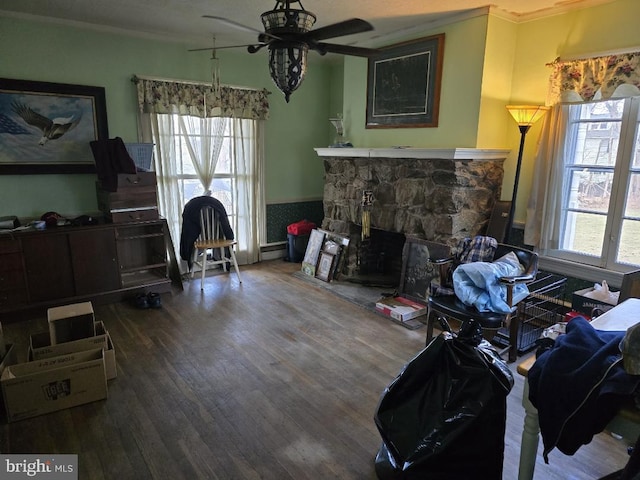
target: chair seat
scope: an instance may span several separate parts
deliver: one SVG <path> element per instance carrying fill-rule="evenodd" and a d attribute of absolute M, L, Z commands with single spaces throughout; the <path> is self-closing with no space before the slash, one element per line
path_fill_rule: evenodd
<path fill-rule="evenodd" d="M 234 240 L 218 239 L 220 240 L 199 240 L 194 243 L 194 247 L 198 249 L 225 248 L 236 245 L 237 242 Z"/>
<path fill-rule="evenodd" d="M 492 312 L 480 312 L 475 307 L 466 305 L 462 302 L 454 295 L 448 295 L 444 296 L 431 296 L 428 301 L 430 308 L 447 316 L 462 321 L 473 319 L 477 320 L 483 329 L 498 329 L 504 326 L 507 316 L 504 314 Z"/>

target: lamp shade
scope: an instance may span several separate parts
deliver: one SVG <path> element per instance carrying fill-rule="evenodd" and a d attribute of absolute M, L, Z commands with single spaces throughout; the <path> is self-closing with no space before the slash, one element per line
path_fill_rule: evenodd
<path fill-rule="evenodd" d="M 549 109 L 549 107 L 538 105 L 510 105 L 506 107 L 519 126 L 530 126 L 543 117 Z"/>
<path fill-rule="evenodd" d="M 289 102 L 290 94 L 299 87 L 303 80 L 306 72 L 308 48 L 306 44 L 290 42 L 288 45 L 279 45 L 273 44 L 269 46 L 269 64 L 270 76 L 279 90 L 284 93 L 286 102 Z"/>

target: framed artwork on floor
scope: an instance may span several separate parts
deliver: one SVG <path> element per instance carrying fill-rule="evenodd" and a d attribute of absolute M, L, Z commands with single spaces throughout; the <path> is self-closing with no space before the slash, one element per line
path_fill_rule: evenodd
<path fill-rule="evenodd" d="M 336 255 L 325 251 L 321 251 L 316 273 L 316 278 L 317 278 L 326 282 L 330 281 L 333 275 L 334 266 Z"/>
<path fill-rule="evenodd" d="M 316 269 L 318 261 L 323 245 L 325 237 L 325 233 L 317 229 L 315 229 L 310 232 L 310 236 L 302 263 L 302 272 L 310 276 L 315 277 L 316 275 Z"/>

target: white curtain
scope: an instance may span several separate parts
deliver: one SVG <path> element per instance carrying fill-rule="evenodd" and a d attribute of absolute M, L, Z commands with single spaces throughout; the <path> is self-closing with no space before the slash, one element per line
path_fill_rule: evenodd
<path fill-rule="evenodd" d="M 237 257 L 239 263 L 244 264 L 259 262 L 259 227 L 264 220 L 261 205 L 264 181 L 264 141 L 263 137 L 264 121 L 234 118 L 232 129 L 235 134 L 233 138 L 236 178 L 236 190 L 234 194 L 237 209 L 235 231 L 238 242 Z"/>
<path fill-rule="evenodd" d="M 563 170 L 565 154 L 566 123 L 568 118 L 569 106 L 559 104 L 554 106 L 545 118 L 536 156 L 531 194 L 528 202 L 524 238 L 524 243 L 542 249 L 557 248 L 559 243 L 559 233 L 560 212 L 563 190 Z"/>
<path fill-rule="evenodd" d="M 210 85 L 198 83 L 158 79 L 147 79 L 135 76 L 135 80 L 138 97 L 138 117 L 139 135 L 141 141 L 155 143 L 155 165 L 158 181 L 159 211 L 166 218 L 178 259 L 182 222 L 182 213 L 185 203 L 182 188 L 179 152 L 175 140 L 178 133 L 189 139 L 188 132 L 201 132 L 199 141 L 188 140 L 187 149 L 203 188 L 203 193 L 209 190 L 213 179 L 222 145 L 222 133 L 227 125 L 231 126 L 233 148 L 232 169 L 235 179 L 231 181 L 235 213 L 232 225 L 238 245 L 237 258 L 240 264 L 259 262 L 260 226 L 264 220 L 263 196 L 264 174 L 264 125 L 268 115 L 269 107 L 266 90 L 261 91 L 224 86 L 218 91 L 213 91 Z M 180 270 L 187 271 L 184 262 Z"/>
<path fill-rule="evenodd" d="M 181 115 L 177 117 L 181 133 L 186 143 L 190 158 L 199 179 L 203 187 L 203 195 L 210 191 L 210 187 L 213 180 L 223 142 L 223 135 L 227 123 L 227 119 L 223 117 L 205 118 Z M 198 135 L 193 135 L 194 132 L 198 132 Z"/>

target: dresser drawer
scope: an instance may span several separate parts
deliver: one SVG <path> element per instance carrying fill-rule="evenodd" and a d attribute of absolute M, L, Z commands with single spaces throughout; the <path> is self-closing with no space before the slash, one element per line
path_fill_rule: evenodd
<path fill-rule="evenodd" d="M 106 213 L 118 209 L 152 207 L 157 206 L 157 194 L 155 185 L 147 185 L 136 188 L 121 189 L 116 192 L 108 192 L 98 188 L 97 193 L 98 206 L 100 210 Z"/>
<path fill-rule="evenodd" d="M 135 174 L 118 174 L 117 187 L 118 191 L 129 188 L 137 188 L 145 186 L 156 186 L 157 182 L 156 176 L 155 172 L 139 172 Z"/>
<path fill-rule="evenodd" d="M 12 307 L 23 304 L 27 304 L 27 291 L 24 287 L 20 289 L 15 289 L 3 291 L 0 291 L 0 308 L 7 307 L 11 306 Z"/>
<path fill-rule="evenodd" d="M 16 252 L 17 253 L 21 252 L 20 242 L 11 238 L 0 238 L 0 254 L 8 253 L 12 253 Z M 0 263 L 0 269 L 3 267 Z"/>
<path fill-rule="evenodd" d="M 121 211 L 114 211 L 106 213 L 106 216 L 114 223 L 119 223 L 139 221 L 147 221 L 159 219 L 158 208 L 149 208 L 147 209 Z"/>

